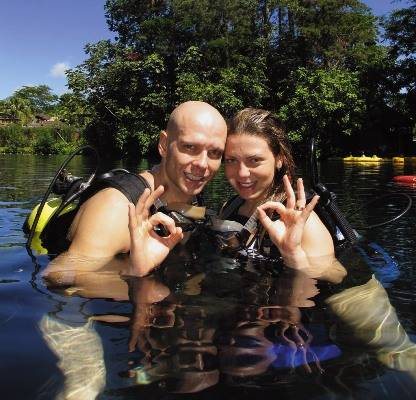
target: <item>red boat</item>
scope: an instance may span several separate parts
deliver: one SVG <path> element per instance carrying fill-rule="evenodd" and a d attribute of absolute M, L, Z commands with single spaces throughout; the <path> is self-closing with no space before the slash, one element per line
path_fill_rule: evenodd
<path fill-rule="evenodd" d="M 416 175 L 401 175 L 399 176 L 395 176 L 393 179 L 394 182 L 410 184 L 416 184 Z"/>

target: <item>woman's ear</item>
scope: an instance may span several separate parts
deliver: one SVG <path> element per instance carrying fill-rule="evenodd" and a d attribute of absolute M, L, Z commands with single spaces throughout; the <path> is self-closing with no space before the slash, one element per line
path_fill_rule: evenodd
<path fill-rule="evenodd" d="M 282 168 L 283 163 L 281 159 L 276 157 L 275 162 L 276 169 L 279 170 Z"/>
<path fill-rule="evenodd" d="M 167 132 L 163 130 L 161 132 L 159 137 L 158 148 L 159 153 L 162 158 L 166 157 L 167 149 Z"/>

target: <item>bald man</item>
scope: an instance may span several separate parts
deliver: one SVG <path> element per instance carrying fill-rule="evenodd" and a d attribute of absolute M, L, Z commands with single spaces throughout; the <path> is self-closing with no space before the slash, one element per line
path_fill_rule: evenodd
<path fill-rule="evenodd" d="M 145 275 L 162 262 L 169 252 L 183 237 L 181 229 L 176 226 L 171 218 L 162 213 L 150 214 L 150 207 L 158 197 L 165 203 L 178 202 L 191 203 L 193 199 L 213 177 L 219 168 L 226 140 L 227 126 L 221 114 L 212 106 L 204 102 L 190 101 L 178 106 L 170 116 L 166 129 L 160 133 L 158 149 L 162 159 L 160 165 L 152 170 L 140 173 L 142 184 L 138 181 L 139 191 L 143 193 L 136 206 L 118 189 L 111 187 L 99 191 L 82 204 L 71 226 L 68 236 L 71 242 L 67 254 L 79 257 L 94 257 L 104 258 L 130 252 L 131 264 L 128 273 L 140 276 Z M 160 224 L 164 225 L 169 234 L 162 238 L 155 233 L 153 228 Z"/>

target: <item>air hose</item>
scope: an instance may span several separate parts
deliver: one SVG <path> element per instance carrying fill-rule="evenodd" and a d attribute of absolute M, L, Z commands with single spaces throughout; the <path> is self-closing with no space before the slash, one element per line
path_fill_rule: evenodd
<path fill-rule="evenodd" d="M 364 227 L 361 229 L 366 229 L 368 230 L 386 225 L 396 221 L 406 214 L 410 209 L 412 205 L 412 198 L 408 194 L 404 193 L 387 193 L 368 202 L 364 205 L 348 215 L 349 217 L 356 214 L 363 209 L 368 207 L 372 204 L 384 198 L 395 197 L 403 197 L 407 200 L 407 204 L 401 212 L 392 218 L 388 220 L 375 224 Z"/>
<path fill-rule="evenodd" d="M 353 228 L 339 208 L 336 203 L 336 195 L 325 187 L 319 180 L 319 175 L 317 165 L 317 161 L 315 145 L 315 138 L 312 136 L 310 147 L 310 159 L 309 159 L 313 189 L 320 197 L 320 203 L 325 211 L 335 223 L 347 241 L 353 244 L 359 240 L 360 236 Z M 367 230 L 383 226 L 396 221 L 407 213 L 410 209 L 412 205 L 412 199 L 408 194 L 402 193 L 388 193 L 369 202 L 355 210 L 350 216 L 355 214 L 362 209 L 366 208 L 381 198 L 397 196 L 401 196 L 407 198 L 407 205 L 401 212 L 391 219 L 375 224 L 363 228 Z"/>
<path fill-rule="evenodd" d="M 341 232 L 344 238 L 349 242 L 353 244 L 359 240 L 359 236 L 353 228 L 339 208 L 336 202 L 336 195 L 328 190 L 322 183 L 319 183 L 314 186 L 314 190 L 320 197 L 319 203 L 322 203 L 322 206 L 329 215 Z"/>
<path fill-rule="evenodd" d="M 345 240 L 352 244 L 356 243 L 360 238 L 356 231 L 353 228 L 339 208 L 336 202 L 336 195 L 325 187 L 320 181 L 317 165 L 317 161 L 315 145 L 315 138 L 312 136 L 310 147 L 310 165 L 313 190 L 320 196 L 319 203 L 325 212 L 340 230 Z M 321 217 L 326 217 L 326 214 Z"/>

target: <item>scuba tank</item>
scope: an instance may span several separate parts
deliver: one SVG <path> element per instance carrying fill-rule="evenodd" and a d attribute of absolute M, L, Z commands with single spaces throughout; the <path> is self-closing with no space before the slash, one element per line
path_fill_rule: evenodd
<path fill-rule="evenodd" d="M 41 236 L 47 226 L 56 218 L 61 215 L 67 214 L 76 210 L 77 206 L 75 202 L 81 195 L 91 184 L 95 177 L 98 169 L 99 161 L 99 156 L 97 151 L 91 146 L 87 145 L 79 148 L 67 157 L 56 172 L 40 203 L 36 206 L 27 217 L 23 225 L 23 230 L 28 236 L 26 244 L 27 251 L 32 255 L 32 241 L 35 245 L 34 249 L 42 254 L 46 254 L 47 250 L 42 245 Z M 86 151 L 92 152 L 95 158 L 95 169 L 85 182 L 81 177 L 75 177 L 66 170 L 66 167 L 74 157 L 81 154 Z M 48 199 L 51 194 L 59 196 Z"/>
<path fill-rule="evenodd" d="M 35 223 L 36 216 L 40 208 L 41 204 L 37 204 L 26 218 L 23 226 L 23 230 L 25 234 L 29 234 L 33 227 L 34 233 L 41 234 L 52 217 L 61 206 L 62 204 L 62 198 L 52 198 L 45 203 L 36 224 Z M 59 215 L 62 215 L 75 209 L 77 205 L 73 204 L 69 204 L 62 209 Z"/>
<path fill-rule="evenodd" d="M 40 203 L 34 207 L 24 222 L 23 230 L 28 236 L 26 247 L 31 254 L 31 247 L 41 254 L 47 254 L 46 247 L 54 253 L 60 253 L 68 248 L 69 242 L 66 235 L 80 204 L 84 202 L 90 197 L 103 188 L 112 187 L 124 194 L 130 202 L 136 203 L 145 187 L 151 189 L 146 180 L 139 175 L 133 174 L 124 169 L 117 168 L 96 176 L 99 164 L 99 157 L 97 151 L 90 146 L 83 146 L 70 155 L 59 168 L 52 180 Z M 181 227 L 185 231 L 191 231 L 205 222 L 205 213 L 206 209 L 202 204 L 202 198 L 197 197 L 198 206 L 181 203 L 172 203 L 167 206 L 157 198 L 152 212 L 160 211 L 166 214 L 174 220 L 176 225 Z M 94 172 L 86 179 L 74 176 L 65 169 L 72 158 L 86 150 L 93 151 L 96 163 Z M 159 234 L 165 237 L 168 233 L 161 226 Z M 52 194 L 56 197 L 48 198 Z"/>
<path fill-rule="evenodd" d="M 40 215 L 36 223 L 35 222 L 37 214 L 41 206 L 42 202 L 35 206 L 25 220 L 23 227 L 23 231 L 27 234 L 31 231 L 32 227 L 36 233 L 41 234 L 52 217 L 56 214 L 62 215 L 75 209 L 76 208 L 76 204 L 72 202 L 69 203 L 63 199 L 68 194 L 80 193 L 84 187 L 80 187 L 84 182 L 81 178 L 73 176 L 64 169 L 59 175 L 51 191 L 52 194 L 58 195 L 61 197 L 54 197 L 46 201 L 40 211 Z"/>

